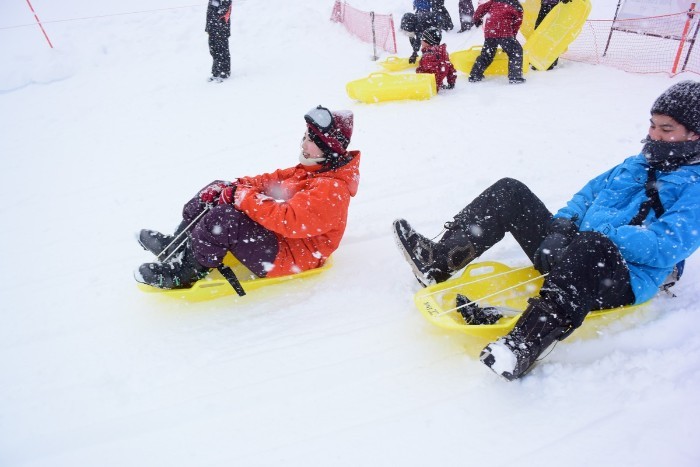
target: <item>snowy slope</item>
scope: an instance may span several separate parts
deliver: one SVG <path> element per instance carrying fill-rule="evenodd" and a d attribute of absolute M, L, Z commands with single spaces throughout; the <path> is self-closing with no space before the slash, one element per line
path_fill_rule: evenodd
<path fill-rule="evenodd" d="M 506 384 L 473 358 L 473 343 L 430 326 L 415 309 L 411 298 L 418 287 L 389 233 L 394 217 L 406 217 L 424 232 L 438 234 L 442 224 L 489 184 L 506 175 L 524 181 L 555 211 L 587 180 L 640 149 L 653 99 L 674 81 L 689 78 L 628 74 L 612 69 L 568 62 L 551 73 L 529 73 L 526 86 L 508 86 L 503 78 L 470 85 L 462 75 L 455 90 L 428 101 L 365 105 L 348 100 L 344 83 L 376 70 L 371 48 L 329 21 L 331 0 L 234 0 L 232 39 L 233 77 L 221 86 L 205 82 L 210 62 L 204 30 L 205 1 L 192 5 L 169 0 L 102 2 L 33 0 L 56 49 L 46 45 L 24 2 L 0 2 L 0 184 L 2 228 L 0 235 L 0 302 L 4 324 L 0 328 L 0 466 L 382 465 L 698 466 L 700 453 L 694 432 L 700 408 L 695 392 L 700 382 L 700 337 L 696 329 L 700 256 L 690 259 L 675 299 L 659 297 L 640 313 L 610 327 L 594 339 L 571 339 L 561 344 L 526 379 Z M 296 164 L 305 111 L 318 104 L 355 111 L 355 134 L 351 146 L 363 152 L 361 189 L 351 205 L 348 229 L 332 269 L 321 277 L 238 299 L 191 304 L 145 295 L 136 288 L 130 272 L 150 257 L 135 243 L 132 233 L 143 227 L 173 229 L 184 201 L 209 180 L 257 173 Z M 353 0 L 354 6 L 399 16 L 411 6 L 409 0 Z M 514 265 L 528 262 L 510 238 L 485 255 Z M 481 30 L 444 35 L 450 52 L 481 42 Z M 616 1 L 596 4 L 594 18 L 611 18 Z M 401 56 L 410 53 L 407 39 L 397 33 Z M 456 2 L 447 5 L 456 20 Z"/>

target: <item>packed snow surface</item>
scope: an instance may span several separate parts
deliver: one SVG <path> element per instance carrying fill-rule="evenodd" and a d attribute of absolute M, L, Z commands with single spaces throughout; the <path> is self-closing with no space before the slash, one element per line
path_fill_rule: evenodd
<path fill-rule="evenodd" d="M 193 5 L 175 0 L 31 1 L 55 48 L 50 49 L 25 1 L 0 1 L 0 185 L 3 225 L 0 235 L 0 305 L 0 466 L 295 466 L 360 465 L 621 466 L 700 466 L 697 438 L 700 377 L 699 305 L 700 255 L 690 259 L 674 298 L 660 296 L 636 314 L 613 323 L 594 337 L 567 339 L 524 379 L 508 383 L 477 361 L 478 347 L 465 336 L 449 334 L 426 321 L 412 304 L 418 285 L 391 236 L 391 220 L 401 216 L 430 236 L 483 189 L 503 176 L 523 180 L 554 212 L 591 178 L 640 150 L 653 100 L 672 83 L 696 76 L 641 75 L 565 60 L 552 72 L 528 72 L 525 85 L 512 86 L 501 76 L 472 85 L 461 74 L 454 89 L 430 100 L 367 105 L 350 101 L 344 84 L 380 69 L 371 59 L 372 49 L 329 20 L 332 0 L 235 0 L 232 15 L 232 78 L 221 84 L 207 82 L 210 60 L 204 28 L 205 0 Z M 296 165 L 305 112 L 318 104 L 355 112 L 355 133 L 350 147 L 363 151 L 359 193 L 351 203 L 348 227 L 331 269 L 320 276 L 254 293 L 195 304 L 145 294 L 136 287 L 131 271 L 151 257 L 135 243 L 133 233 L 143 227 L 172 231 L 185 201 L 208 182 Z M 410 0 L 352 0 L 357 8 L 393 14 L 395 24 L 411 5 Z M 527 259 L 510 236 L 482 258 L 526 266 Z M 449 52 L 482 42 L 481 28 L 462 34 L 444 33 Z M 617 2 L 599 1 L 591 18 L 611 19 Z M 397 31 L 400 56 L 411 53 L 407 38 Z M 446 3 L 456 22 L 457 0 Z"/>

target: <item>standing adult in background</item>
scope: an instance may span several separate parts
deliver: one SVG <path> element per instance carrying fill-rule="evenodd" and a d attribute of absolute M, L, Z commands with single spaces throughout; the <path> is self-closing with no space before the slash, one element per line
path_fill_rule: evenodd
<path fill-rule="evenodd" d="M 416 13 L 408 13 L 404 14 L 401 20 L 400 29 L 408 36 L 413 51 L 411 56 L 408 58 L 409 63 L 415 63 L 421 46 L 421 40 L 423 32 L 430 27 L 435 27 L 443 29 L 440 15 L 431 9 L 432 5 L 431 0 L 414 0 L 413 5 Z"/>
<path fill-rule="evenodd" d="M 473 27 L 473 23 L 474 9 L 472 0 L 459 0 L 459 14 L 461 27 L 460 28 L 459 33 L 464 32 L 469 30 Z"/>
<path fill-rule="evenodd" d="M 209 36 L 209 48 L 213 61 L 211 75 L 208 80 L 210 81 L 221 82 L 230 76 L 230 57 L 229 46 L 230 28 L 231 0 L 209 0 L 205 30 Z"/>
<path fill-rule="evenodd" d="M 572 0 L 542 0 L 540 9 L 537 18 L 535 22 L 535 29 L 537 29 L 546 16 L 547 16 L 556 5 L 560 3 L 568 3 Z M 558 59 L 557 58 L 547 70 L 552 70 L 558 63 Z M 536 68 L 532 67 L 533 71 Z"/>
<path fill-rule="evenodd" d="M 444 0 L 432 0 L 432 11 L 438 14 L 440 24 L 439 28 L 448 31 L 452 30 L 454 27 L 451 17 L 444 4 Z"/>

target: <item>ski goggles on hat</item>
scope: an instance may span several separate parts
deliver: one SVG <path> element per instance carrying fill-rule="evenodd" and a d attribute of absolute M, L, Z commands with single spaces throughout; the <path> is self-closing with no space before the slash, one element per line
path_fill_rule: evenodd
<path fill-rule="evenodd" d="M 307 112 L 304 116 L 306 122 L 313 125 L 317 128 L 322 131 L 327 131 L 332 128 L 333 124 L 333 117 L 330 110 L 326 108 L 319 105 Z"/>

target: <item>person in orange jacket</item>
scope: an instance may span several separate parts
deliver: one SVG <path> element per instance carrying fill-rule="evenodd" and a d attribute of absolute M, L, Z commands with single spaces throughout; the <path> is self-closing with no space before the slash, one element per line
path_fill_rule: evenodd
<path fill-rule="evenodd" d="M 457 77 L 455 68 L 451 62 L 445 44 L 440 44 L 442 36 L 441 32 L 437 27 L 432 27 L 425 30 L 422 35 L 422 53 L 419 64 L 416 70 L 417 73 L 431 73 L 435 75 L 437 90 L 454 88 Z M 446 79 L 447 84 L 443 84 Z"/>
<path fill-rule="evenodd" d="M 241 177 L 231 182 L 215 181 L 203 188 L 183 209 L 183 220 L 174 235 L 165 235 L 156 231 L 144 229 L 139 233 L 139 241 L 143 247 L 157 255 L 170 255 L 172 247 L 167 247 L 178 234 L 186 232 L 183 239 L 183 247 L 167 260 L 142 264 L 135 276 L 137 281 L 163 289 L 188 288 L 221 264 L 228 251 L 258 277 L 278 277 L 320 267 L 338 247 L 345 231 L 350 200 L 358 192 L 360 152 L 347 149 L 352 135 L 354 120 L 352 111 L 331 111 L 319 105 L 305 115 L 307 128 L 302 142 L 298 165 L 255 176 Z"/>

